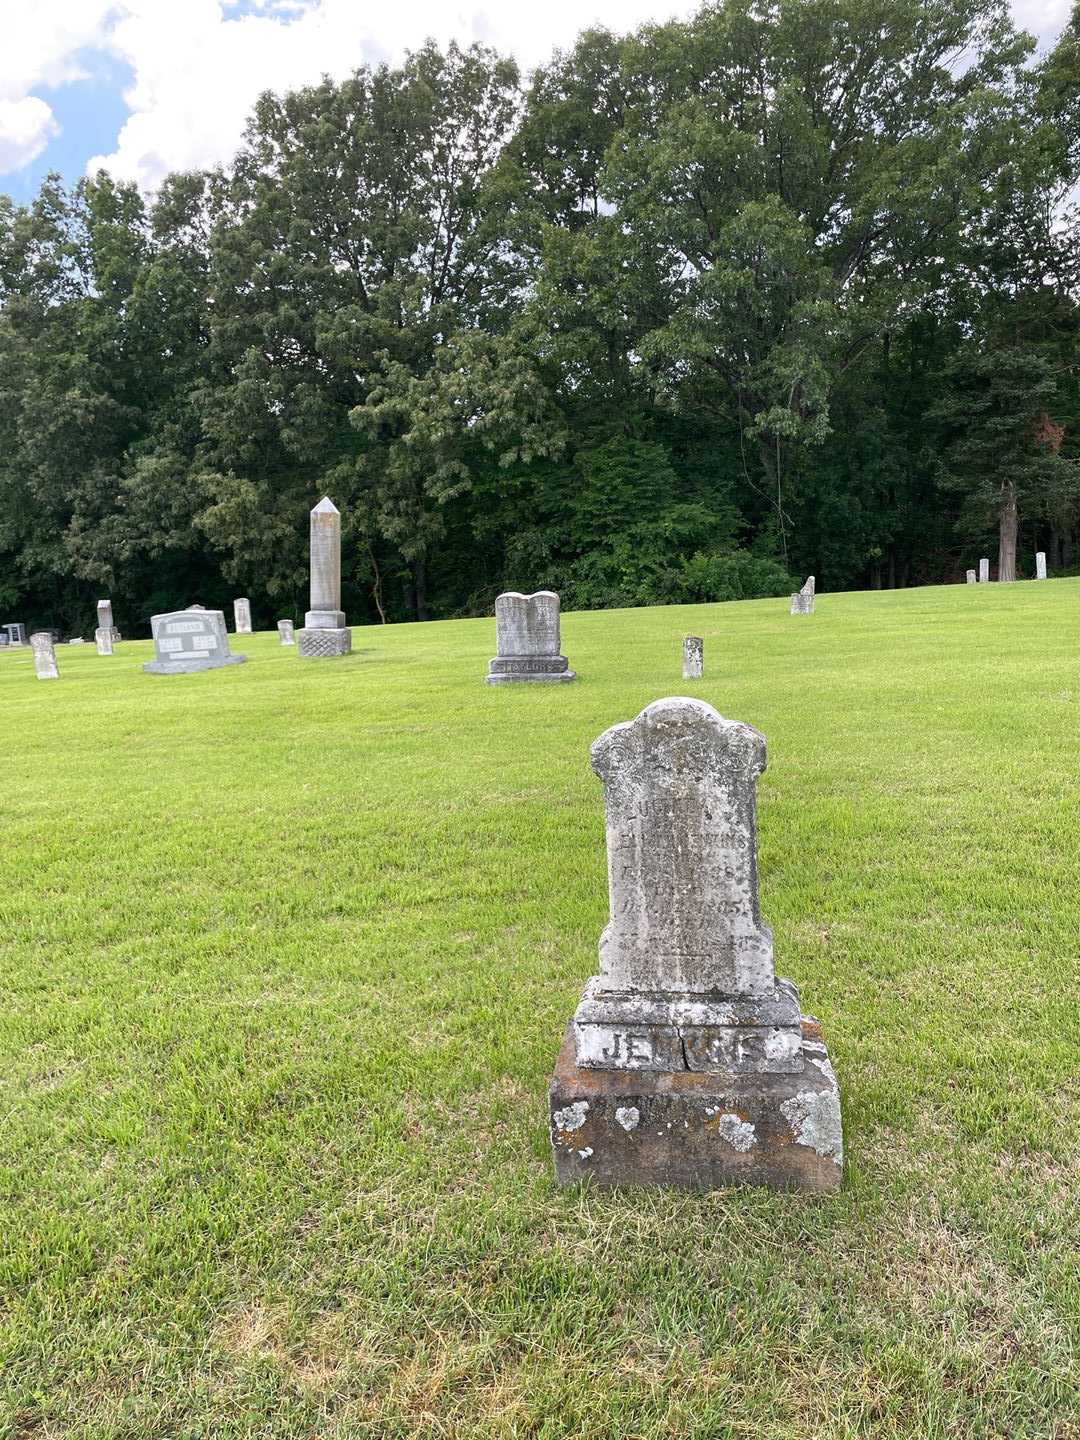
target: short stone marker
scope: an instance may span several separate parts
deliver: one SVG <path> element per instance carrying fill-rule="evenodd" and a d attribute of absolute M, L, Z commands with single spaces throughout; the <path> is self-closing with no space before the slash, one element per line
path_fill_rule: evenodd
<path fill-rule="evenodd" d="M 1036 552 L 1036 580 L 1047 580 L 1047 575 L 1046 556 L 1045 552 Z"/>
<path fill-rule="evenodd" d="M 966 584 L 975 584 L 977 580 L 976 570 L 972 569 L 968 569 L 966 572 Z"/>
<path fill-rule="evenodd" d="M 59 677 L 52 634 L 48 632 L 36 632 L 30 636 L 30 644 L 32 651 L 36 677 L 40 679 L 58 679 Z"/>
<path fill-rule="evenodd" d="M 555 592 L 541 591 L 528 595 L 518 592 L 506 592 L 498 596 L 495 603 L 497 654 L 490 662 L 485 684 L 497 684 L 520 682 L 569 682 L 577 678 L 560 652 L 560 599 Z"/>
<path fill-rule="evenodd" d="M 230 654 L 225 618 L 222 611 L 193 607 L 186 610 L 151 616 L 151 621 L 155 652 L 155 659 L 142 665 L 145 672 L 155 674 L 188 673 L 244 663 L 247 656 Z"/>
<path fill-rule="evenodd" d="M 815 594 L 815 578 L 812 574 L 807 579 L 800 591 L 791 595 L 790 611 L 791 615 L 802 614 L 814 614 Z"/>
<path fill-rule="evenodd" d="M 761 922 L 758 901 L 755 786 L 766 760 L 764 736 L 745 724 L 726 720 L 702 700 L 671 698 L 652 703 L 631 722 L 613 726 L 592 745 L 591 765 L 604 783 L 611 918 L 599 941 L 599 974 L 589 981 L 567 1030 L 550 1087 L 550 1122 L 556 1177 L 564 1185 L 591 1176 L 598 1185 L 669 1185 L 698 1188 L 747 1183 L 820 1192 L 836 1190 L 841 1182 L 842 1132 L 837 1082 L 816 1020 L 802 1015 L 795 984 L 775 976 L 771 930 Z"/>
<path fill-rule="evenodd" d="M 989 583 L 989 559 L 984 557 L 979 560 L 979 573 L 978 577 L 979 583 Z"/>
<path fill-rule="evenodd" d="M 340 513 L 327 496 L 310 511 L 310 609 L 306 614 L 304 627 L 299 631 L 298 655 L 302 658 L 331 658 L 351 653 L 351 630 L 345 627 L 345 617 L 341 607 L 341 564 Z"/>
<path fill-rule="evenodd" d="M 236 634 L 252 634 L 252 628 L 250 603 L 248 598 L 244 597 L 235 598 L 233 603 L 234 613 L 234 628 Z"/>
<path fill-rule="evenodd" d="M 109 656 L 113 654 L 113 638 L 112 627 L 98 627 L 95 631 L 95 642 L 98 655 Z"/>
<path fill-rule="evenodd" d="M 114 623 L 111 600 L 106 600 L 97 601 L 97 629 L 109 629 L 113 643 L 121 641 L 121 635 Z"/>
<path fill-rule="evenodd" d="M 694 636 L 685 636 L 683 644 L 683 679 L 702 678 L 703 672 L 703 638 Z"/>
<path fill-rule="evenodd" d="M 285 619 L 277 621 L 277 629 L 279 634 L 280 644 L 283 646 L 290 646 L 294 645 L 294 626 L 292 620 Z"/>

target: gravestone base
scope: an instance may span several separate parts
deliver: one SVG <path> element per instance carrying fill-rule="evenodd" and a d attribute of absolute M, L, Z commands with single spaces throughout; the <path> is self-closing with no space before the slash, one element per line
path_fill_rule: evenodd
<path fill-rule="evenodd" d="M 485 677 L 485 684 L 496 684 L 528 682 L 564 683 L 576 680 L 576 673 L 569 669 L 567 657 L 559 655 L 542 656 L 531 655 L 522 657 L 498 656 L 489 661 L 489 672 Z"/>
<path fill-rule="evenodd" d="M 238 654 L 224 656 L 220 658 L 196 658 L 167 661 L 156 660 L 144 663 L 142 667 L 146 673 L 160 674 L 190 673 L 244 663 L 248 657 Z"/>
<path fill-rule="evenodd" d="M 557 1183 L 566 1185 L 588 1180 L 602 1187 L 659 1186 L 706 1190 L 746 1184 L 822 1194 L 839 1190 L 842 1176 L 842 1134 L 838 1086 L 817 1021 L 804 1015 L 801 1025 L 803 1067 L 799 1073 L 759 1074 L 734 1077 L 685 1069 L 669 1072 L 584 1068 L 575 1063 L 574 1025 L 568 1026 L 550 1085 L 550 1126 Z"/>
<path fill-rule="evenodd" d="M 813 614 L 815 597 L 813 594 L 805 594 L 801 592 L 797 592 L 790 595 L 790 614 L 794 615 L 805 614 Z"/>
<path fill-rule="evenodd" d="M 352 652 L 351 628 L 309 628 L 305 627 L 296 632 L 299 658 L 330 658 L 343 656 Z"/>

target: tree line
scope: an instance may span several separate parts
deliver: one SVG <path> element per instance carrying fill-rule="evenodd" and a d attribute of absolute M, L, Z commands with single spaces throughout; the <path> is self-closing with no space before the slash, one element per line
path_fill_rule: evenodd
<path fill-rule="evenodd" d="M 69 187 L 51 175 L 27 207 L 0 196 L 0 608 L 35 624 L 87 630 L 97 595 L 111 593 L 120 627 L 139 634 L 155 611 L 249 595 L 260 623 L 306 609 L 308 509 L 327 492 L 342 510 L 344 604 L 353 623 L 487 613 L 501 588 L 556 588 L 566 609 L 704 601 L 782 593 L 811 570 L 826 589 L 950 581 L 993 545 L 1002 580 L 1029 573 L 1038 547 L 1058 572 L 1074 565 L 1080 518 L 1077 181 L 1080 177 L 1080 4 L 1054 47 L 1041 58 L 998 0 L 722 0 L 688 19 L 620 35 L 592 29 L 524 81 L 513 62 L 487 49 L 425 46 L 398 66 L 361 67 L 344 81 L 258 99 L 238 155 L 223 168 L 169 176 L 151 197 L 102 173 Z"/>

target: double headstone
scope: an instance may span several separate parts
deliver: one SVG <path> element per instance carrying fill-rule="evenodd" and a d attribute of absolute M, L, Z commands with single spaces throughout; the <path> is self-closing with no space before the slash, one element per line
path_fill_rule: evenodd
<path fill-rule="evenodd" d="M 695 679 L 702 678 L 703 672 L 703 638 L 694 636 L 685 636 L 683 644 L 683 679 Z"/>
<path fill-rule="evenodd" d="M 973 568 L 966 571 L 966 584 L 975 584 L 977 580 L 976 572 Z"/>
<path fill-rule="evenodd" d="M 979 583 L 988 583 L 990 578 L 989 571 L 989 560 L 986 556 L 979 560 L 979 573 L 978 577 Z"/>
<path fill-rule="evenodd" d="M 249 599 L 245 597 L 239 597 L 234 600 L 234 628 L 236 634 L 252 634 L 252 629 L 250 603 Z"/>
<path fill-rule="evenodd" d="M 222 611 L 205 609 L 200 606 L 177 612 L 155 615 L 151 620 L 155 659 L 142 665 L 145 672 L 156 674 L 172 674 L 187 673 L 243 663 L 247 656 L 230 654 L 225 618 Z"/>
<path fill-rule="evenodd" d="M 54 641 L 51 632 L 37 632 L 31 635 L 30 642 L 37 679 L 58 679 L 59 675 L 55 654 Z"/>
<path fill-rule="evenodd" d="M 576 678 L 565 657 L 560 654 L 560 602 L 557 594 L 548 590 L 527 595 L 517 592 L 506 592 L 497 597 L 495 605 L 497 654 L 490 662 L 485 682 L 489 684 L 520 682 L 569 682 Z"/>
<path fill-rule="evenodd" d="M 607 730 L 592 746 L 591 763 L 604 784 L 611 918 L 599 941 L 599 974 L 589 981 L 565 1037 L 550 1089 L 550 1122 L 557 1180 L 567 1184 L 590 1176 L 601 1185 L 665 1184 L 700 1188 L 750 1183 L 823 1192 L 838 1188 L 841 1179 L 842 1137 L 838 1087 L 817 1022 L 801 1014 L 797 988 L 774 973 L 772 932 L 761 921 L 758 900 L 755 786 L 765 766 L 765 740 L 754 728 L 724 718 L 702 701 L 677 697 L 650 704 L 635 720 Z"/>
<path fill-rule="evenodd" d="M 1036 580 L 1047 580 L 1047 575 L 1046 555 L 1045 552 L 1036 552 Z"/>
<path fill-rule="evenodd" d="M 807 579 L 800 591 L 791 595 L 790 604 L 790 611 L 792 615 L 814 613 L 815 595 L 815 578 L 812 574 Z"/>
<path fill-rule="evenodd" d="M 298 654 L 302 658 L 330 658 L 351 653 L 351 630 L 345 627 L 345 617 L 341 607 L 341 556 L 340 513 L 327 496 L 310 513 L 310 610 L 306 613 L 304 626 L 299 632 Z"/>
<path fill-rule="evenodd" d="M 279 634 L 280 644 L 283 646 L 290 646 L 294 645 L 294 626 L 292 620 L 284 619 L 277 622 L 277 629 Z"/>

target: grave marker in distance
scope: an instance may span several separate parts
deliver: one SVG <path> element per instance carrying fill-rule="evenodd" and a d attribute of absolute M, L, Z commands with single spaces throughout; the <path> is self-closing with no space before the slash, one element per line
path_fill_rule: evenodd
<path fill-rule="evenodd" d="M 281 646 L 290 646 L 294 645 L 294 626 L 292 620 L 285 619 L 277 621 L 277 627 Z"/>
<path fill-rule="evenodd" d="M 185 610 L 152 616 L 151 621 L 155 650 L 155 659 L 142 665 L 145 672 L 155 674 L 190 673 L 244 663 L 247 656 L 230 654 L 225 618 L 222 611 L 191 607 Z"/>
<path fill-rule="evenodd" d="M 331 658 L 351 653 L 351 630 L 345 627 L 345 617 L 341 607 L 340 557 L 341 553 L 340 513 L 327 496 L 310 511 L 310 610 L 306 613 L 304 626 L 299 632 L 299 658 Z"/>
<path fill-rule="evenodd" d="M 555 592 L 541 591 L 528 595 L 518 592 L 506 592 L 497 597 L 495 605 L 497 655 L 490 661 L 485 683 L 492 684 L 523 682 L 569 682 L 577 678 L 560 652 L 560 599 Z"/>
<path fill-rule="evenodd" d="M 792 615 L 814 613 L 815 597 L 815 578 L 812 574 L 807 579 L 800 591 L 791 595 L 790 611 Z"/>
<path fill-rule="evenodd" d="M 245 597 L 239 597 L 234 600 L 234 626 L 236 634 L 252 634 L 252 627 L 250 605 L 249 599 Z"/>
<path fill-rule="evenodd" d="M 1047 576 L 1046 553 L 1041 551 L 1036 553 L 1036 580 L 1046 580 Z"/>
<path fill-rule="evenodd" d="M 966 571 L 966 584 L 977 584 L 977 579 L 976 572 L 973 568 Z"/>
<path fill-rule="evenodd" d="M 690 679 L 702 678 L 703 672 L 703 638 L 694 636 L 685 636 L 683 644 L 683 679 Z"/>
<path fill-rule="evenodd" d="M 53 635 L 49 632 L 37 632 L 31 635 L 30 640 L 36 676 L 39 679 L 59 679 L 59 674 L 55 654 Z"/>
<path fill-rule="evenodd" d="M 989 583 L 989 560 L 986 556 L 979 560 L 979 575 L 978 577 L 979 583 Z"/>

